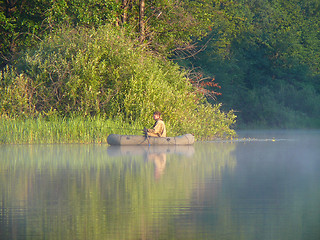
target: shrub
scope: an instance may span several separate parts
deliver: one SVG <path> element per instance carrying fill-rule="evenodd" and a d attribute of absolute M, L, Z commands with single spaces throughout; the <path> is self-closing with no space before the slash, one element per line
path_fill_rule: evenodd
<path fill-rule="evenodd" d="M 234 135 L 234 131 L 230 130 L 230 126 L 235 122 L 234 112 L 224 113 L 220 111 L 220 105 L 210 106 L 204 97 L 198 94 L 187 79 L 185 73 L 178 65 L 144 49 L 138 42 L 127 37 L 125 32 L 109 25 L 94 29 L 79 28 L 77 29 L 61 28 L 41 42 L 37 48 L 23 54 L 21 59 L 13 69 L 7 68 L 1 77 L 7 79 L 1 91 L 1 104 L 6 103 L 2 110 L 2 114 L 17 115 L 25 114 L 30 116 L 55 111 L 63 116 L 71 116 L 75 115 L 88 116 L 103 115 L 110 119 L 117 119 L 123 122 L 145 125 L 152 125 L 152 112 L 158 110 L 163 112 L 164 119 L 170 128 L 167 134 L 175 134 L 193 132 L 198 138 L 230 136 Z M 6 99 L 9 95 L 14 97 Z"/>

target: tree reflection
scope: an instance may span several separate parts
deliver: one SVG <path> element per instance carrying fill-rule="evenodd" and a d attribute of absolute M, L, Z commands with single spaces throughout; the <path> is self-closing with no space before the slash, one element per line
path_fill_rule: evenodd
<path fill-rule="evenodd" d="M 191 147 L 123 147 L 113 148 L 103 145 L 0 145 L 0 239 L 64 239 L 68 240 L 79 239 L 198 239 L 299 239 L 315 239 L 319 232 L 319 212 L 320 192 L 317 187 L 320 179 L 318 158 L 320 154 L 319 141 L 313 140 L 309 142 L 261 142 L 197 143 Z"/>
<path fill-rule="evenodd" d="M 179 216 L 183 216 L 192 203 L 195 189 L 201 181 L 209 176 L 220 174 L 227 168 L 231 170 L 235 167 L 235 160 L 231 154 L 233 146 L 224 147 L 218 146 L 208 149 L 196 146 L 131 148 L 111 148 L 101 145 L 20 145 L 18 146 L 1 146 L 0 175 L 0 197 L 1 201 L 0 228 L 2 239 L 159 239 L 174 238 L 180 228 L 173 224 Z"/>

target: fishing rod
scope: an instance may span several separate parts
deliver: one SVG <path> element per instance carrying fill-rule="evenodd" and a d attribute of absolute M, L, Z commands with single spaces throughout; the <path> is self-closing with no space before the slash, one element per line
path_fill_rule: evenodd
<path fill-rule="evenodd" d="M 140 131 L 144 132 L 146 129 L 147 128 L 142 129 L 132 128 L 120 128 L 108 127 L 106 128 L 117 130 L 125 130 L 136 131 Z"/>

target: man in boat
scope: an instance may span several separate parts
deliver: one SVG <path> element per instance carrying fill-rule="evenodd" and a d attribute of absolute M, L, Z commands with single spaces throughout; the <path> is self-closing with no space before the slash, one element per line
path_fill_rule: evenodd
<path fill-rule="evenodd" d="M 152 128 L 153 129 L 144 129 L 144 132 L 146 136 L 161 137 L 166 137 L 166 130 L 165 125 L 161 117 L 161 113 L 159 111 L 155 111 L 153 114 L 153 119 L 156 121 Z"/>

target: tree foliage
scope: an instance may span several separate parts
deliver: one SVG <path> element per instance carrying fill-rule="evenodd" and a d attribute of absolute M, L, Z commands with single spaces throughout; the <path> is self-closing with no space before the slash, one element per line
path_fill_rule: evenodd
<path fill-rule="evenodd" d="M 95 29 L 80 28 L 75 29 L 63 28 L 50 35 L 35 48 L 24 53 L 14 68 L 7 68 L 1 77 L 4 81 L 4 85 L 0 90 L 1 113 L 10 116 L 18 115 L 33 116 L 55 112 L 64 116 L 80 115 L 85 116 L 104 116 L 110 119 L 117 119 L 121 121 L 143 125 L 151 125 L 153 111 L 157 110 L 162 111 L 171 134 L 193 132 L 198 138 L 231 136 L 235 133 L 229 127 L 234 123 L 235 117 L 232 112 L 226 114 L 220 111 L 220 105 L 212 106 L 199 94 L 186 77 L 186 73 L 180 70 L 178 65 L 153 54 L 140 46 L 138 40 L 131 40 L 127 37 L 125 32 L 110 25 L 106 25 Z"/>
<path fill-rule="evenodd" d="M 36 40 L 45 36 L 49 33 L 53 31 L 61 25 L 68 25 L 72 27 L 82 26 L 91 27 L 98 27 L 105 24 L 110 24 L 127 28 L 133 38 L 139 38 L 144 45 L 166 56 L 171 55 L 179 50 L 186 53 L 194 50 L 193 41 L 206 35 L 208 31 L 208 27 L 211 23 L 212 7 L 211 1 L 181 1 L 171 0 L 149 1 L 127 0 L 90 0 L 86 1 L 82 0 L 32 0 L 28 1 L 0 0 L 0 30 L 1 43 L 0 50 L 1 58 L 0 67 L 8 63 L 11 64 L 17 57 L 17 53 L 21 50 L 36 44 Z M 143 12 L 141 7 L 144 2 Z"/>
<path fill-rule="evenodd" d="M 180 59 L 179 63 L 194 69 L 202 68 L 203 78 L 198 79 L 199 73 L 188 75 L 196 87 L 207 95 L 210 102 L 216 105 L 216 82 L 221 88 L 222 96 L 217 99 L 223 102 L 223 109 L 236 109 L 239 113 L 239 123 L 253 125 L 280 127 L 319 126 L 320 110 L 318 105 L 320 88 L 320 37 L 319 33 L 320 5 L 319 0 L 268 0 L 159 0 L 155 1 L 135 0 L 35 0 L 25 1 L 1 0 L 0 5 L 0 65 L 3 69 L 7 64 L 15 66 L 23 51 L 38 44 L 40 40 L 60 31 L 61 25 L 73 28 L 83 27 L 98 29 L 101 25 L 110 24 L 115 28 L 125 29 L 125 39 L 135 39 L 134 48 L 149 49 L 156 55 L 160 54 L 163 58 Z M 95 103 L 87 99 L 92 99 L 91 93 L 82 99 L 62 96 L 60 91 L 46 101 L 55 102 L 55 98 L 59 97 L 60 101 L 69 101 L 68 105 L 79 104 L 83 106 L 90 102 L 87 112 L 98 112 L 102 103 Z M 60 53 L 54 50 L 55 57 L 69 55 L 64 62 L 60 62 L 59 68 L 64 69 L 66 75 L 70 74 L 69 63 L 76 51 L 69 53 Z M 28 86 L 32 89 L 39 86 L 24 75 L 18 75 L 14 86 Z M 33 91 L 21 91 L 13 102 L 18 101 L 30 102 L 34 95 Z M 67 94 L 71 95 L 81 90 L 92 81 L 87 77 L 85 81 Z M 53 92 L 63 86 L 66 91 L 67 85 L 59 85 L 62 81 L 58 80 L 54 85 Z M 55 105 L 47 102 L 36 105 L 35 109 L 39 109 L 46 104 Z M 51 75 L 51 79 L 64 78 L 63 73 L 61 76 Z M 16 73 L 6 70 L 3 76 Z M 49 96 L 45 90 L 38 95 Z M 13 106 L 25 109 L 19 104 L 13 104 Z M 91 63 L 82 65 L 85 70 Z M 94 73 L 85 73 L 89 76 L 95 77 Z M 207 77 L 216 81 L 206 81 Z M 122 61 L 120 55 L 118 61 Z"/>
<path fill-rule="evenodd" d="M 222 97 L 218 99 L 225 103 L 225 109 L 232 108 L 238 111 L 239 123 L 243 125 L 269 127 L 312 127 L 319 126 L 320 107 L 316 104 L 320 101 L 319 93 L 320 75 L 319 69 L 320 65 L 320 37 L 318 28 L 319 24 L 319 1 L 298 1 L 277 0 L 267 1 L 240 0 L 236 1 L 221 1 L 219 8 L 222 13 L 221 18 L 216 21 L 210 36 L 214 41 L 210 42 L 205 52 L 201 53 L 197 60 L 193 61 L 194 65 L 202 66 L 209 75 L 215 75 L 215 79 L 221 86 Z"/>
<path fill-rule="evenodd" d="M 1 0 L 0 3 L 0 68 L 4 67 L 4 65 L 13 63 L 14 60 L 18 58 L 19 52 L 20 50 L 34 45 L 42 35 L 41 33 L 44 31 L 42 24 L 45 18 L 45 13 L 49 6 L 49 0 L 30 0 L 26 1 L 16 0 Z"/>

